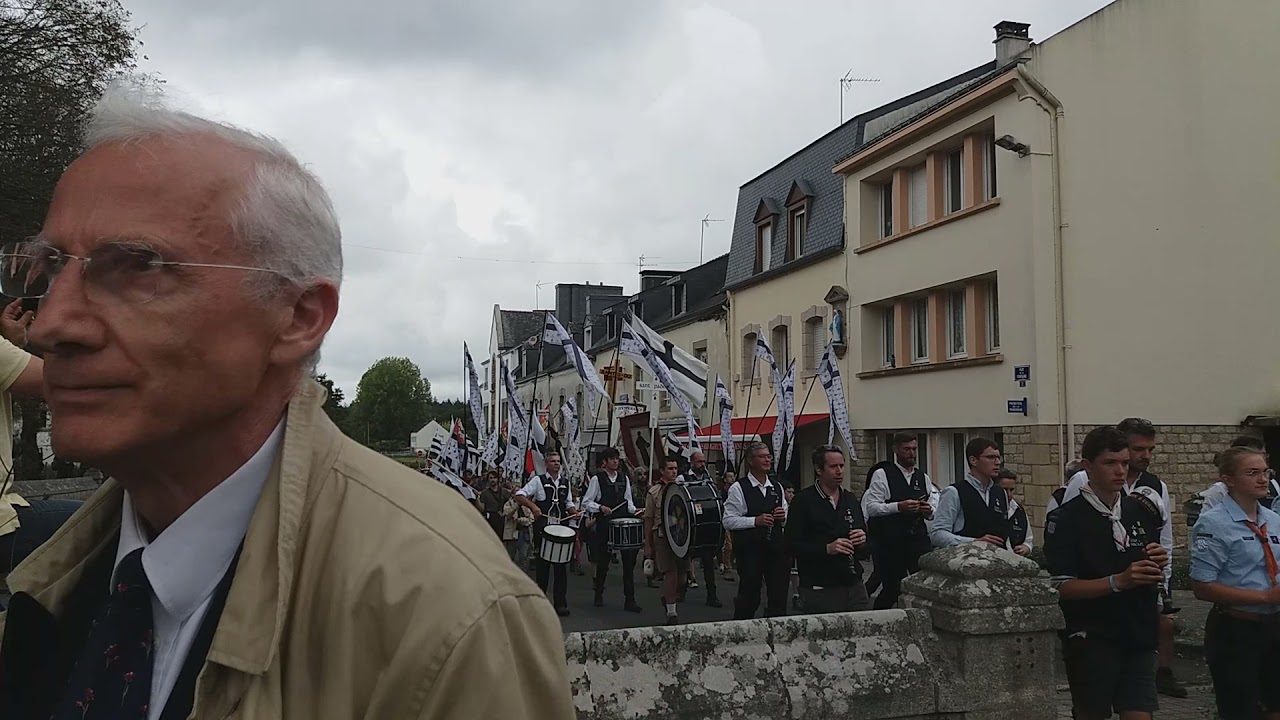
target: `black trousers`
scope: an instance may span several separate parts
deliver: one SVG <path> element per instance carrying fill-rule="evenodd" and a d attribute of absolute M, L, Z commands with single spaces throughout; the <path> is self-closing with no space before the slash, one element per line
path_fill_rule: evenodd
<path fill-rule="evenodd" d="M 546 524 L 545 520 L 539 520 L 534 526 L 532 552 L 537 559 L 535 570 L 537 583 L 544 593 L 554 584 L 551 596 L 554 608 L 568 608 L 567 597 L 567 564 L 551 564 L 542 559 L 540 552 L 541 542 Z"/>
<path fill-rule="evenodd" d="M 716 572 L 719 563 L 718 559 L 719 551 L 717 548 L 708 548 L 698 551 L 692 556 L 701 563 L 704 585 L 708 598 L 717 598 L 716 579 Z"/>
<path fill-rule="evenodd" d="M 876 568 L 882 584 L 882 588 L 874 603 L 874 609 L 886 609 L 895 607 L 900 595 L 902 582 L 908 575 L 919 571 L 919 559 L 924 553 L 911 545 L 905 543 L 896 547 L 879 546 L 874 552 Z"/>
<path fill-rule="evenodd" d="M 780 543 L 743 543 L 740 548 L 735 538 L 734 555 L 739 578 L 738 594 L 735 599 L 734 619 L 752 619 L 759 608 L 762 585 L 766 593 L 765 617 L 785 616 L 790 583 L 791 559 L 786 553 Z"/>
<path fill-rule="evenodd" d="M 1280 622 L 1257 622 L 1231 617 L 1214 608 L 1210 613 L 1206 622 L 1205 655 L 1212 679 L 1218 712 L 1223 720 L 1261 720 L 1266 712 L 1280 711 L 1280 683 L 1275 682 L 1274 669 L 1280 658 Z"/>
<path fill-rule="evenodd" d="M 864 584 L 859 576 L 852 585 L 845 587 L 825 587 L 819 588 L 804 586 L 803 581 L 799 590 L 805 614 L 818 614 L 863 611 L 871 608 Z"/>
<path fill-rule="evenodd" d="M 603 593 L 610 565 L 609 532 L 607 523 L 597 522 L 593 541 L 594 551 L 593 560 L 596 566 L 594 589 L 597 594 Z M 625 550 L 621 553 L 624 597 L 626 601 L 635 601 L 635 588 L 634 569 L 638 554 L 638 550 Z"/>

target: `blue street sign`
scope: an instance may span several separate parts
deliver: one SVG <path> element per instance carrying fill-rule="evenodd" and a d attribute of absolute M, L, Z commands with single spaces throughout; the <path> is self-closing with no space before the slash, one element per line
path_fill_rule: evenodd
<path fill-rule="evenodd" d="M 1007 412 L 1011 414 L 1020 414 L 1024 416 L 1028 416 L 1028 402 L 1026 397 L 1021 399 L 1012 399 L 1007 401 Z"/>
<path fill-rule="evenodd" d="M 1014 367 L 1014 378 L 1016 382 L 1024 383 L 1029 381 L 1031 377 L 1031 365 L 1019 365 Z"/>

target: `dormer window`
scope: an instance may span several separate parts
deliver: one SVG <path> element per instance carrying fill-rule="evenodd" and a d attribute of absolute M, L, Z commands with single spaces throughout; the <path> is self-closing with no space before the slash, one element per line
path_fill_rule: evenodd
<path fill-rule="evenodd" d="M 606 329 L 606 339 L 612 340 L 618 337 L 619 331 L 618 317 L 614 312 L 610 311 L 605 313 Z"/>
<path fill-rule="evenodd" d="M 672 316 L 678 316 L 682 314 L 686 311 L 686 287 L 685 283 L 681 282 L 672 285 Z"/>
<path fill-rule="evenodd" d="M 755 214 L 756 235 L 754 259 L 754 274 L 766 272 L 771 268 L 772 260 L 772 251 L 776 219 L 781 213 L 781 209 L 776 200 L 769 198 L 762 198 Z"/>
<path fill-rule="evenodd" d="M 793 184 L 787 198 L 788 220 L 788 231 L 785 260 L 790 262 L 803 256 L 809 216 L 809 207 L 814 196 L 814 192 L 807 182 L 803 180 L 797 180 Z"/>

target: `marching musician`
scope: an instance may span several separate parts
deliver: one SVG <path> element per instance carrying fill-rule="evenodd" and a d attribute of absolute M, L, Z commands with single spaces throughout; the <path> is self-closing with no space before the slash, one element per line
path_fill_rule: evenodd
<path fill-rule="evenodd" d="M 620 453 L 616 448 L 609 447 L 601 452 L 602 471 L 595 473 L 590 480 L 583 502 L 584 508 L 595 517 L 594 542 L 595 547 L 594 558 L 596 565 L 594 588 L 594 607 L 602 607 L 604 588 L 610 564 L 609 529 L 611 520 L 626 517 L 634 517 L 640 514 L 634 503 L 630 480 L 626 473 L 619 471 Z M 638 550 L 621 550 L 623 580 L 624 606 L 625 611 L 638 613 L 642 610 L 635 599 L 634 569 Z"/>
<path fill-rule="evenodd" d="M 663 526 L 662 503 L 663 494 L 668 486 L 676 482 L 678 473 L 678 461 L 674 458 L 668 458 L 662 463 L 658 480 L 648 491 L 644 509 L 644 532 L 645 554 L 647 558 L 652 558 L 658 572 L 662 573 L 662 598 L 665 605 L 668 625 L 678 625 L 677 602 L 681 599 L 680 584 L 689 568 L 690 558 L 677 558 L 670 545 Z"/>
<path fill-rule="evenodd" d="M 706 605 L 715 608 L 721 608 L 722 604 L 718 597 L 715 575 L 716 568 L 719 564 L 721 554 L 716 547 L 707 546 L 697 551 L 696 558 L 702 567 L 702 572 L 706 589 Z M 684 475 L 679 478 L 679 482 L 686 484 L 702 484 L 713 489 L 719 494 L 719 489 L 710 471 L 707 467 L 704 454 L 698 450 L 694 450 L 690 457 L 690 466 Z"/>
<path fill-rule="evenodd" d="M 1266 457 L 1260 449 L 1237 445 L 1220 454 L 1217 460 L 1219 475 L 1229 494 L 1222 502 L 1202 512 L 1194 528 L 1191 555 L 1191 579 L 1196 598 L 1214 604 L 1205 626 L 1205 648 L 1219 715 L 1226 720 L 1280 716 L 1280 684 L 1274 681 L 1275 660 L 1280 654 L 1280 586 L 1280 570 L 1276 558 L 1280 543 L 1280 516 L 1261 503 L 1270 491 Z"/>
<path fill-rule="evenodd" d="M 999 472 L 997 481 L 1001 489 L 1005 491 L 1008 508 L 1007 517 L 1010 524 L 1010 535 L 1008 541 L 1008 548 L 1018 554 L 1026 556 L 1030 554 L 1033 543 L 1032 532 L 1029 525 L 1029 520 L 1025 511 L 1015 499 L 1015 494 L 1018 478 L 1017 473 L 1007 468 L 1002 468 Z M 1020 550 L 1020 546 L 1025 546 L 1025 550 Z"/>
<path fill-rule="evenodd" d="M 887 609 L 897 604 L 902 580 L 908 575 L 919 570 L 918 559 L 931 549 L 926 521 L 931 518 L 938 501 L 938 492 L 927 474 L 917 466 L 918 440 L 915 434 L 900 432 L 893 436 L 894 460 L 878 463 L 873 469 L 862 502 L 863 513 L 868 522 L 876 570 L 881 580 L 882 588 L 874 603 L 874 609 Z"/>
<path fill-rule="evenodd" d="M 1108 718 L 1114 712 L 1127 720 L 1150 720 L 1157 704 L 1155 672 L 1159 613 L 1158 592 L 1169 556 L 1158 541 L 1165 511 L 1159 495 L 1144 486 L 1131 494 L 1125 493 L 1130 451 L 1125 434 L 1108 425 L 1091 430 L 1084 438 L 1081 453 L 1087 481 L 1079 493 L 1046 517 L 1044 549 L 1047 567 L 1058 593 L 1065 624 L 1063 651 L 1075 718 Z"/>
<path fill-rule="evenodd" d="M 752 619 L 759 607 L 762 584 L 766 590 L 765 616 L 785 616 L 791 561 L 784 548 L 782 527 L 787 515 L 787 504 L 780 486 L 770 480 L 769 473 L 772 467 L 772 454 L 767 445 L 757 441 L 747 447 L 747 474 L 729 489 L 724 511 L 723 525 L 733 536 L 734 551 L 740 582 L 735 602 L 735 619 Z"/>
<path fill-rule="evenodd" d="M 812 614 L 866 610 L 871 606 L 861 577 L 862 571 L 857 559 L 868 557 L 866 528 L 860 505 L 842 486 L 846 461 L 843 452 L 835 445 L 823 445 L 815 450 L 812 457 L 816 477 L 814 485 L 799 492 L 791 504 L 784 537 L 787 549 L 794 556 L 799 572 L 799 591 L 804 611 Z"/>
<path fill-rule="evenodd" d="M 559 524 L 571 516 L 576 508 L 569 479 L 561 476 L 561 459 L 558 452 L 550 451 L 544 457 L 547 473 L 533 476 L 526 485 L 516 492 L 516 500 L 534 514 L 533 550 L 536 557 L 536 580 L 545 593 L 548 589 L 550 580 L 554 575 L 553 602 L 557 615 L 564 617 L 570 615 L 567 600 L 567 566 L 563 564 L 552 564 L 542 558 L 539 550 L 545 528 L 552 523 Z"/>
<path fill-rule="evenodd" d="M 968 468 L 965 478 L 942 491 L 937 511 L 930 525 L 930 539 L 935 547 L 949 547 L 975 541 L 986 542 L 994 546 L 1004 548 L 1009 538 L 1008 497 L 1005 491 L 994 484 L 1000 472 L 1001 454 L 993 440 L 978 437 L 966 444 L 965 453 Z M 1019 545 L 1018 554 L 1029 554 L 1029 548 Z"/>

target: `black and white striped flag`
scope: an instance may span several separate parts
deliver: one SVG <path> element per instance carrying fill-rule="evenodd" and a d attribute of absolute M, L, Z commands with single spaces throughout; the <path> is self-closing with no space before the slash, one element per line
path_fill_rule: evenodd
<path fill-rule="evenodd" d="M 486 433 L 483 409 L 483 402 L 480 390 L 480 385 L 474 363 L 466 343 L 464 341 L 464 359 L 465 367 L 468 377 L 469 387 L 468 402 L 473 422 L 476 426 L 478 440 L 484 445 L 486 438 Z"/>
<path fill-rule="evenodd" d="M 696 434 L 697 424 L 689 399 L 679 390 L 672 372 L 657 354 L 649 343 L 645 341 L 627 320 L 623 320 L 619 342 L 619 352 L 647 368 L 652 372 L 667 392 L 672 401 L 676 403 L 686 417 L 689 436 L 696 447 Z"/>
<path fill-rule="evenodd" d="M 732 424 L 734 406 L 732 398 L 718 373 L 716 379 L 715 396 L 718 404 L 722 453 L 727 463 L 731 462 L 730 458 L 734 457 L 734 451 Z"/>
<path fill-rule="evenodd" d="M 834 438 L 834 431 L 838 429 L 848 448 L 850 460 L 856 460 L 846 396 L 832 343 L 828 343 L 818 368 L 818 378 L 825 390 L 830 410 L 829 444 Z"/>
<path fill-rule="evenodd" d="M 629 320 L 635 340 L 646 346 L 651 354 L 667 369 L 675 387 L 699 407 L 705 406 L 707 397 L 708 366 L 690 353 L 674 345 L 646 325 L 632 313 Z"/>
<path fill-rule="evenodd" d="M 570 359 L 584 383 L 587 391 L 586 400 L 588 407 L 594 407 L 596 403 L 596 397 L 607 397 L 608 393 L 594 365 L 582 350 L 577 346 L 572 337 L 553 314 L 547 312 L 543 338 L 545 342 L 552 343 L 562 346 L 566 357 Z"/>

